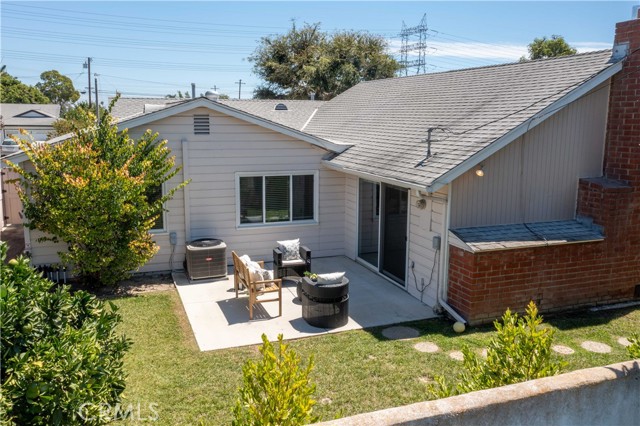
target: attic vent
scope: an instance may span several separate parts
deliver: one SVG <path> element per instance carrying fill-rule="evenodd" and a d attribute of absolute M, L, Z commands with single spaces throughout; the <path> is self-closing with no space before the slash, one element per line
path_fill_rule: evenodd
<path fill-rule="evenodd" d="M 205 115 L 195 114 L 193 124 L 194 122 L 194 135 L 206 135 L 210 134 L 210 124 L 209 115 Z"/>
<path fill-rule="evenodd" d="M 287 106 L 285 104 L 281 103 L 280 103 L 275 106 L 275 110 L 280 111 L 284 110 L 288 110 Z"/>

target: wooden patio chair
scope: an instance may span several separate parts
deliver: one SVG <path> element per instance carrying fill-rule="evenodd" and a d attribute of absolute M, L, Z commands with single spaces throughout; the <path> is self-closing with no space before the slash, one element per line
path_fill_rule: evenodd
<path fill-rule="evenodd" d="M 279 316 L 282 315 L 282 279 L 262 280 L 255 280 L 252 273 L 249 269 L 236 253 L 232 250 L 232 255 L 234 266 L 234 285 L 237 298 L 240 285 L 244 285 L 247 289 L 249 294 L 249 312 L 250 320 L 253 320 L 253 308 L 255 304 L 259 304 L 267 302 L 273 302 L 277 301 L 279 305 Z M 259 296 L 270 293 L 274 294 L 273 298 L 262 299 L 258 299 Z M 264 261 L 258 262 L 261 268 L 264 268 Z"/>

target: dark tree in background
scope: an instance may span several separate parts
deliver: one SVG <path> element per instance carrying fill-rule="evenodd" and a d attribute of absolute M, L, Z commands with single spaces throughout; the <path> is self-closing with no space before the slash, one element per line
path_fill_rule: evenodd
<path fill-rule="evenodd" d="M 3 71 L 1 74 L 0 103 L 31 104 L 47 104 L 51 102 L 39 89 L 25 84 L 16 78 Z"/>
<path fill-rule="evenodd" d="M 556 35 L 552 35 L 551 38 L 544 37 L 540 38 L 535 38 L 533 42 L 528 45 L 529 56 L 528 60 L 532 60 L 548 58 L 572 55 L 577 53 L 577 50 L 569 45 L 562 36 Z M 527 60 L 527 58 L 522 57 L 521 61 Z"/>
<path fill-rule="evenodd" d="M 35 85 L 45 96 L 49 98 L 52 103 L 60 104 L 62 110 L 65 111 L 72 104 L 80 98 L 80 94 L 74 87 L 70 78 L 61 74 L 56 70 L 42 72 L 39 79 L 43 80 Z"/>
<path fill-rule="evenodd" d="M 260 99 L 308 99 L 311 94 L 315 94 L 317 99 L 328 100 L 363 80 L 372 80 L 393 77 L 400 66 L 396 60 L 386 52 L 387 44 L 383 37 L 364 32 L 344 31 L 331 35 L 321 31 L 319 23 L 305 25 L 300 29 L 293 25 L 291 30 L 283 35 L 263 37 L 255 51 L 248 59 L 254 63 L 253 71 L 265 81 L 254 92 L 254 97 Z"/>

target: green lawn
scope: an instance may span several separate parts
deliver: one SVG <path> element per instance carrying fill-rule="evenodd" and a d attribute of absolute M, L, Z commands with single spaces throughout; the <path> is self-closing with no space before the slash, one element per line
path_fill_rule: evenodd
<path fill-rule="evenodd" d="M 148 404 L 156 402 L 160 420 L 154 424 L 171 425 L 193 425 L 201 421 L 207 425 L 229 424 L 238 386 L 241 382 L 241 369 L 245 360 L 259 356 L 257 346 L 208 352 L 199 352 L 178 296 L 175 290 L 113 300 L 125 319 L 121 329 L 134 343 L 126 358 L 126 366 L 129 374 L 124 404 L 140 404 L 142 417 L 149 415 Z M 481 351 L 492 334 L 493 327 L 471 329 L 461 335 L 453 334 L 450 321 L 430 320 L 405 324 L 421 330 L 420 338 L 403 341 L 390 341 L 381 336 L 381 328 L 347 332 L 292 341 L 290 345 L 306 359 L 312 353 L 317 363 L 312 376 L 317 386 L 317 413 L 325 420 L 421 401 L 428 398 L 425 384 L 435 374 L 453 375 L 461 363 L 450 358 L 446 353 L 451 350 L 459 350 L 464 343 Z M 628 358 L 626 351 L 616 340 L 620 337 L 628 337 L 640 325 L 640 307 L 614 311 L 584 312 L 551 318 L 546 322 L 557 329 L 555 342 L 574 348 L 575 354 L 562 357 L 568 362 L 567 371 L 619 362 Z M 579 346 L 583 340 L 593 340 L 609 344 L 613 350 L 608 354 L 597 354 L 586 351 Z M 412 345 L 422 341 L 435 342 L 442 350 L 437 353 L 420 353 Z"/>

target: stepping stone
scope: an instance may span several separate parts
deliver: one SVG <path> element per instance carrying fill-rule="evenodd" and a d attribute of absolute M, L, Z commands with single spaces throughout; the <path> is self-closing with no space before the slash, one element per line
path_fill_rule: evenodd
<path fill-rule="evenodd" d="M 580 346 L 586 350 L 597 353 L 609 353 L 611 352 L 611 348 L 610 346 L 603 343 L 592 341 L 584 341 Z"/>
<path fill-rule="evenodd" d="M 434 343 L 430 342 L 421 342 L 416 344 L 415 343 L 414 347 L 417 351 L 425 353 L 432 353 L 437 352 L 439 351 L 439 347 Z"/>
<path fill-rule="evenodd" d="M 431 378 L 427 376 L 421 376 L 423 377 L 418 377 L 418 381 L 424 384 L 428 384 L 435 383 L 435 381 Z"/>
<path fill-rule="evenodd" d="M 464 356 L 462 352 L 460 351 L 453 351 L 448 354 L 452 359 L 459 361 L 463 361 L 464 360 Z"/>
<path fill-rule="evenodd" d="M 554 345 L 550 348 L 557 353 L 564 355 L 569 355 L 574 353 L 575 352 L 572 348 L 562 345 Z"/>
<path fill-rule="evenodd" d="M 320 404 L 325 405 L 331 404 L 332 402 L 331 398 L 325 397 L 319 400 Z"/>
<path fill-rule="evenodd" d="M 617 341 L 619 344 L 625 347 L 627 347 L 631 345 L 631 343 L 628 339 L 624 337 L 620 337 Z"/>
<path fill-rule="evenodd" d="M 390 340 L 398 340 L 409 339 L 414 338 L 419 336 L 419 331 L 413 328 L 404 326 L 394 326 L 384 329 L 382 332 L 383 336 Z"/>

